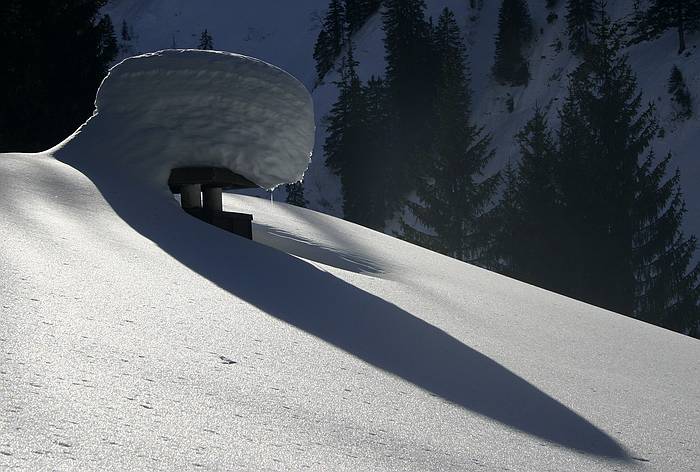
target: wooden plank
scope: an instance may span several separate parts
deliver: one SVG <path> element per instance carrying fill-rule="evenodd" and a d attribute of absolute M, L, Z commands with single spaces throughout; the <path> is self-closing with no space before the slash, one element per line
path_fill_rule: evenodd
<path fill-rule="evenodd" d="M 237 174 L 226 168 L 214 167 L 181 167 L 172 169 L 168 183 L 173 193 L 179 193 L 182 185 L 201 184 L 203 188 L 217 188 L 232 189 L 257 188 L 258 185 L 238 174 Z"/>

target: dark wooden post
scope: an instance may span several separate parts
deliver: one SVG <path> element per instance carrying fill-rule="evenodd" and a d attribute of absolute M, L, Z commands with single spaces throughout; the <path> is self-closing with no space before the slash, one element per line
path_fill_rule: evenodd
<path fill-rule="evenodd" d="M 184 209 L 191 209 L 202 208 L 201 184 L 187 184 L 180 186 L 181 204 Z"/>
<path fill-rule="evenodd" d="M 203 206 L 205 211 L 214 212 L 219 212 L 223 211 L 222 200 L 222 187 L 205 187 L 203 191 Z"/>
<path fill-rule="evenodd" d="M 241 213 L 223 211 L 222 192 L 224 188 L 234 189 L 251 188 L 257 188 L 257 185 L 245 178 L 225 168 L 207 167 L 188 167 L 172 169 L 168 183 L 173 193 L 180 193 L 182 207 L 188 214 L 213 225 L 247 238 L 252 240 L 252 215 Z"/>

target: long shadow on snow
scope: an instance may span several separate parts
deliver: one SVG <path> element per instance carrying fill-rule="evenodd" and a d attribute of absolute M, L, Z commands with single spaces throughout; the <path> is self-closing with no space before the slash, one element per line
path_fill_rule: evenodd
<path fill-rule="evenodd" d="M 615 440 L 574 412 L 504 367 L 430 324 L 386 301 L 345 282 L 297 258 L 214 228 L 186 215 L 168 193 L 118 176 L 118 172 L 95 171 L 84 164 L 72 163 L 92 181 L 122 219 L 183 264 L 224 289 L 273 316 L 307 332 L 379 368 L 402 378 L 455 404 L 523 432 L 583 453 L 620 460 L 629 461 L 629 455 Z"/>

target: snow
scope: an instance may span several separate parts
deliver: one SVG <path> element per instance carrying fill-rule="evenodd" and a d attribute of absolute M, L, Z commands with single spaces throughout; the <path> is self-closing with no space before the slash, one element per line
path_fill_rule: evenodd
<path fill-rule="evenodd" d="M 538 289 L 321 213 L 251 197 L 225 195 L 225 208 L 254 214 L 254 241 L 243 239 L 190 217 L 154 182 L 137 179 L 99 160 L 67 155 L 84 149 L 68 146 L 47 153 L 0 155 L 0 329 L 0 469 L 163 470 L 410 470 L 698 470 L 700 345 L 697 340 Z"/>
<path fill-rule="evenodd" d="M 112 68 L 97 92 L 96 109 L 89 121 L 56 148 L 81 147 L 81 155 L 127 171 L 141 179 L 151 180 L 165 187 L 171 170 L 176 167 L 195 166 L 225 167 L 270 190 L 279 184 L 300 181 L 308 166 L 313 148 L 315 128 L 312 101 L 304 86 L 286 72 L 260 60 L 232 53 L 194 50 L 163 50 L 126 59 Z"/>
<path fill-rule="evenodd" d="M 700 466 L 700 341 L 530 286 L 318 212 L 239 195 L 225 195 L 224 208 L 254 214 L 253 242 L 223 231 L 185 214 L 164 185 L 164 171 L 182 150 L 168 144 L 170 138 L 204 156 L 230 129 L 203 129 L 209 140 L 194 148 L 165 129 L 153 130 L 135 104 L 105 95 L 92 119 L 62 144 L 41 154 L 0 154 L 0 438 L 0 469 L 49 470 L 407 470 L 570 470 L 593 471 L 648 470 L 696 471 Z M 208 64 L 197 80 L 218 84 L 212 70 L 249 59 L 203 52 Z M 162 59 L 172 68 L 171 55 L 191 53 L 167 52 L 137 60 L 145 65 Z M 150 77 L 184 87 L 178 75 L 160 72 Z M 195 115 L 216 110 L 182 99 Z M 146 98 L 169 102 L 165 86 Z M 201 101 L 212 101 L 212 95 L 187 90 Z M 375 21 L 362 34 L 377 37 Z M 187 155 L 187 165 L 200 160 L 213 158 Z M 277 70 L 259 63 L 272 76 Z M 126 97 L 139 89 L 127 86 Z"/>

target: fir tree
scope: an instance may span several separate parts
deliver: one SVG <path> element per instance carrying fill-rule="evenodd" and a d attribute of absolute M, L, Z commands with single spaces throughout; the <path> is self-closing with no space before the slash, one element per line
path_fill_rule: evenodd
<path fill-rule="evenodd" d="M 317 82 L 321 83 L 326 74 L 332 69 L 335 62 L 341 52 L 346 37 L 345 22 L 345 13 L 343 4 L 341 0 L 331 0 L 327 11 L 322 23 L 322 27 L 315 43 L 313 57 L 316 62 Z"/>
<path fill-rule="evenodd" d="M 568 0 L 566 18 L 569 41 L 569 49 L 573 52 L 577 54 L 584 52 L 590 43 L 591 29 L 591 25 L 595 18 L 596 11 L 598 10 L 596 0 Z"/>
<path fill-rule="evenodd" d="M 101 41 L 99 45 L 98 54 L 103 57 L 116 57 L 118 50 L 118 45 L 112 22 L 109 15 L 106 15 L 102 18 L 101 18 L 97 25 L 98 34 L 101 39 Z"/>
<path fill-rule="evenodd" d="M 438 84 L 434 115 L 434 126 L 430 131 L 434 138 L 430 158 L 426 160 L 423 176 L 415 190 L 420 202 L 408 204 L 418 223 L 430 231 L 424 232 L 404 223 L 403 230 L 407 239 L 439 252 L 462 260 L 483 261 L 486 252 L 484 226 L 484 215 L 494 195 L 498 179 L 497 175 L 484 179 L 483 170 L 495 153 L 490 148 L 490 138 L 482 129 L 470 124 L 470 93 L 468 87 L 468 77 L 465 71 L 465 48 L 453 13 L 445 8 L 439 19 L 434 36 L 435 51 L 439 66 L 437 73 Z"/>
<path fill-rule="evenodd" d="M 503 186 L 500 198 L 494 209 L 490 211 L 486 226 L 491 233 L 492 237 L 487 251 L 486 266 L 495 271 L 508 276 L 525 280 L 522 276 L 518 276 L 516 267 L 517 255 L 521 248 L 519 241 L 520 234 L 518 233 L 519 221 L 521 213 L 518 198 L 518 168 L 509 161 L 501 172 Z"/>
<path fill-rule="evenodd" d="M 362 175 L 368 170 L 359 160 L 363 154 L 366 106 L 364 100 L 362 85 L 356 71 L 357 63 L 354 59 L 352 43 L 349 42 L 346 56 L 341 60 L 340 79 L 336 84 L 339 90 L 339 95 L 326 118 L 327 125 L 326 129 L 327 133 L 324 149 L 326 164 L 340 179 L 342 187 L 344 217 L 351 221 L 358 222 L 362 217 L 364 209 L 362 204 L 358 203 L 358 197 L 362 194 L 363 186 Z"/>
<path fill-rule="evenodd" d="M 697 247 L 696 237 L 685 238 L 681 230 L 682 219 L 686 211 L 680 188 L 680 174 L 678 169 L 671 178 L 664 181 L 671 155 L 667 155 L 659 164 L 651 152 L 647 157 L 638 170 L 637 204 L 633 215 L 636 222 L 633 265 L 635 269 L 636 286 L 635 295 L 635 316 L 648 322 L 696 337 L 700 337 L 700 264 L 692 264 Z"/>
<path fill-rule="evenodd" d="M 681 119 L 689 119 L 692 115 L 692 98 L 686 84 L 681 71 L 675 64 L 672 69 L 668 84 L 668 92 L 672 97 L 672 101 L 676 104 L 678 109 L 676 114 L 676 118 Z"/>
<path fill-rule="evenodd" d="M 687 322 L 679 319 L 696 317 L 698 297 L 698 269 L 687 270 L 695 248 L 694 238 L 684 239 L 680 227 L 684 210 L 676 176 L 663 182 L 667 160 L 656 166 L 648 148 L 658 129 L 652 104 L 642 107 L 642 96 L 626 56 L 620 54 L 621 36 L 603 11 L 602 18 L 594 30 L 590 53 L 572 75 L 567 99 L 561 111 L 559 176 L 564 214 L 564 226 L 569 231 L 564 237 L 570 249 L 562 257 L 570 269 L 563 281 L 567 294 L 625 314 L 648 317 L 650 312 L 664 319 L 663 325 L 675 329 Z"/>
<path fill-rule="evenodd" d="M 676 28 L 678 39 L 678 54 L 684 53 L 686 46 L 686 34 L 700 29 L 700 0 L 652 0 L 649 9 L 645 12 L 643 20 L 643 25 L 637 29 L 637 40 L 647 40 L 657 38 L 664 32 L 669 29 Z"/>
<path fill-rule="evenodd" d="M 548 126 L 545 114 L 541 109 L 536 108 L 533 116 L 516 136 L 520 151 L 520 162 L 517 169 L 510 169 L 506 174 L 506 186 L 497 210 L 497 214 L 501 224 L 496 232 L 496 251 L 500 256 L 501 270 L 511 276 L 551 290 L 558 290 L 562 288 L 559 283 L 563 273 L 568 269 L 559 263 L 561 259 L 552 255 L 562 253 L 568 250 L 562 243 L 562 213 L 559 201 L 556 176 L 557 164 L 557 151 L 555 141 Z"/>
<path fill-rule="evenodd" d="M 201 33 L 198 48 L 198 49 L 205 50 L 214 50 L 213 37 L 209 34 L 207 28 Z"/>
<path fill-rule="evenodd" d="M 381 0 L 345 0 L 344 2 L 346 25 L 347 23 L 348 35 L 357 32 L 366 22 L 372 15 L 378 11 L 381 4 Z"/>
<path fill-rule="evenodd" d="M 0 89 L 0 151 L 39 151 L 54 145 L 71 133 L 93 113 L 96 91 L 116 53 L 116 40 L 111 22 L 100 14 L 105 0 L 49 0 L 42 2 L 26 2 L 18 0 L 4 0 L 0 17 L 0 42 L 3 48 L 4 85 Z"/>
<path fill-rule="evenodd" d="M 496 45 L 495 62 L 492 70 L 495 78 L 500 82 L 512 85 L 525 85 L 529 80 L 529 66 L 521 51 L 530 41 L 532 37 L 532 29 L 531 20 L 526 0 L 503 0 L 499 11 L 498 24 L 498 32 L 496 38 Z"/>
<path fill-rule="evenodd" d="M 130 25 L 127 24 L 126 20 L 123 20 L 121 25 L 120 38 L 119 50 L 120 54 L 125 56 L 133 54 L 134 49 L 131 42 L 135 39 L 133 29 Z"/>
<path fill-rule="evenodd" d="M 131 41 L 131 34 L 128 26 L 126 20 L 123 20 L 121 28 L 121 37 L 122 41 L 127 42 Z"/>
<path fill-rule="evenodd" d="M 423 0 L 385 0 L 382 16 L 385 35 L 386 67 L 385 78 L 387 90 L 387 108 L 390 118 L 388 133 L 390 137 L 384 163 L 393 173 L 393 178 L 387 183 L 388 205 L 395 211 L 403 205 L 405 196 L 413 187 L 422 165 L 421 157 L 425 157 L 430 137 L 425 130 L 432 106 L 434 95 L 434 79 L 431 75 L 434 68 L 432 61 L 430 24 L 425 20 L 425 5 Z"/>
<path fill-rule="evenodd" d="M 308 204 L 308 202 L 305 198 L 303 181 L 299 181 L 294 183 L 284 185 L 287 192 L 286 203 L 305 208 Z"/>
<path fill-rule="evenodd" d="M 389 114 L 386 104 L 387 89 L 383 80 L 379 78 L 372 77 L 363 88 L 363 92 L 365 108 L 365 121 L 362 134 L 363 148 L 361 155 L 364 170 L 363 177 L 364 185 L 360 192 L 362 202 L 359 206 L 363 210 L 356 222 L 368 227 L 383 232 L 386 220 L 391 217 L 391 197 L 388 184 L 393 178 L 393 169 L 388 166 L 386 158 L 388 145 L 388 138 Z"/>

